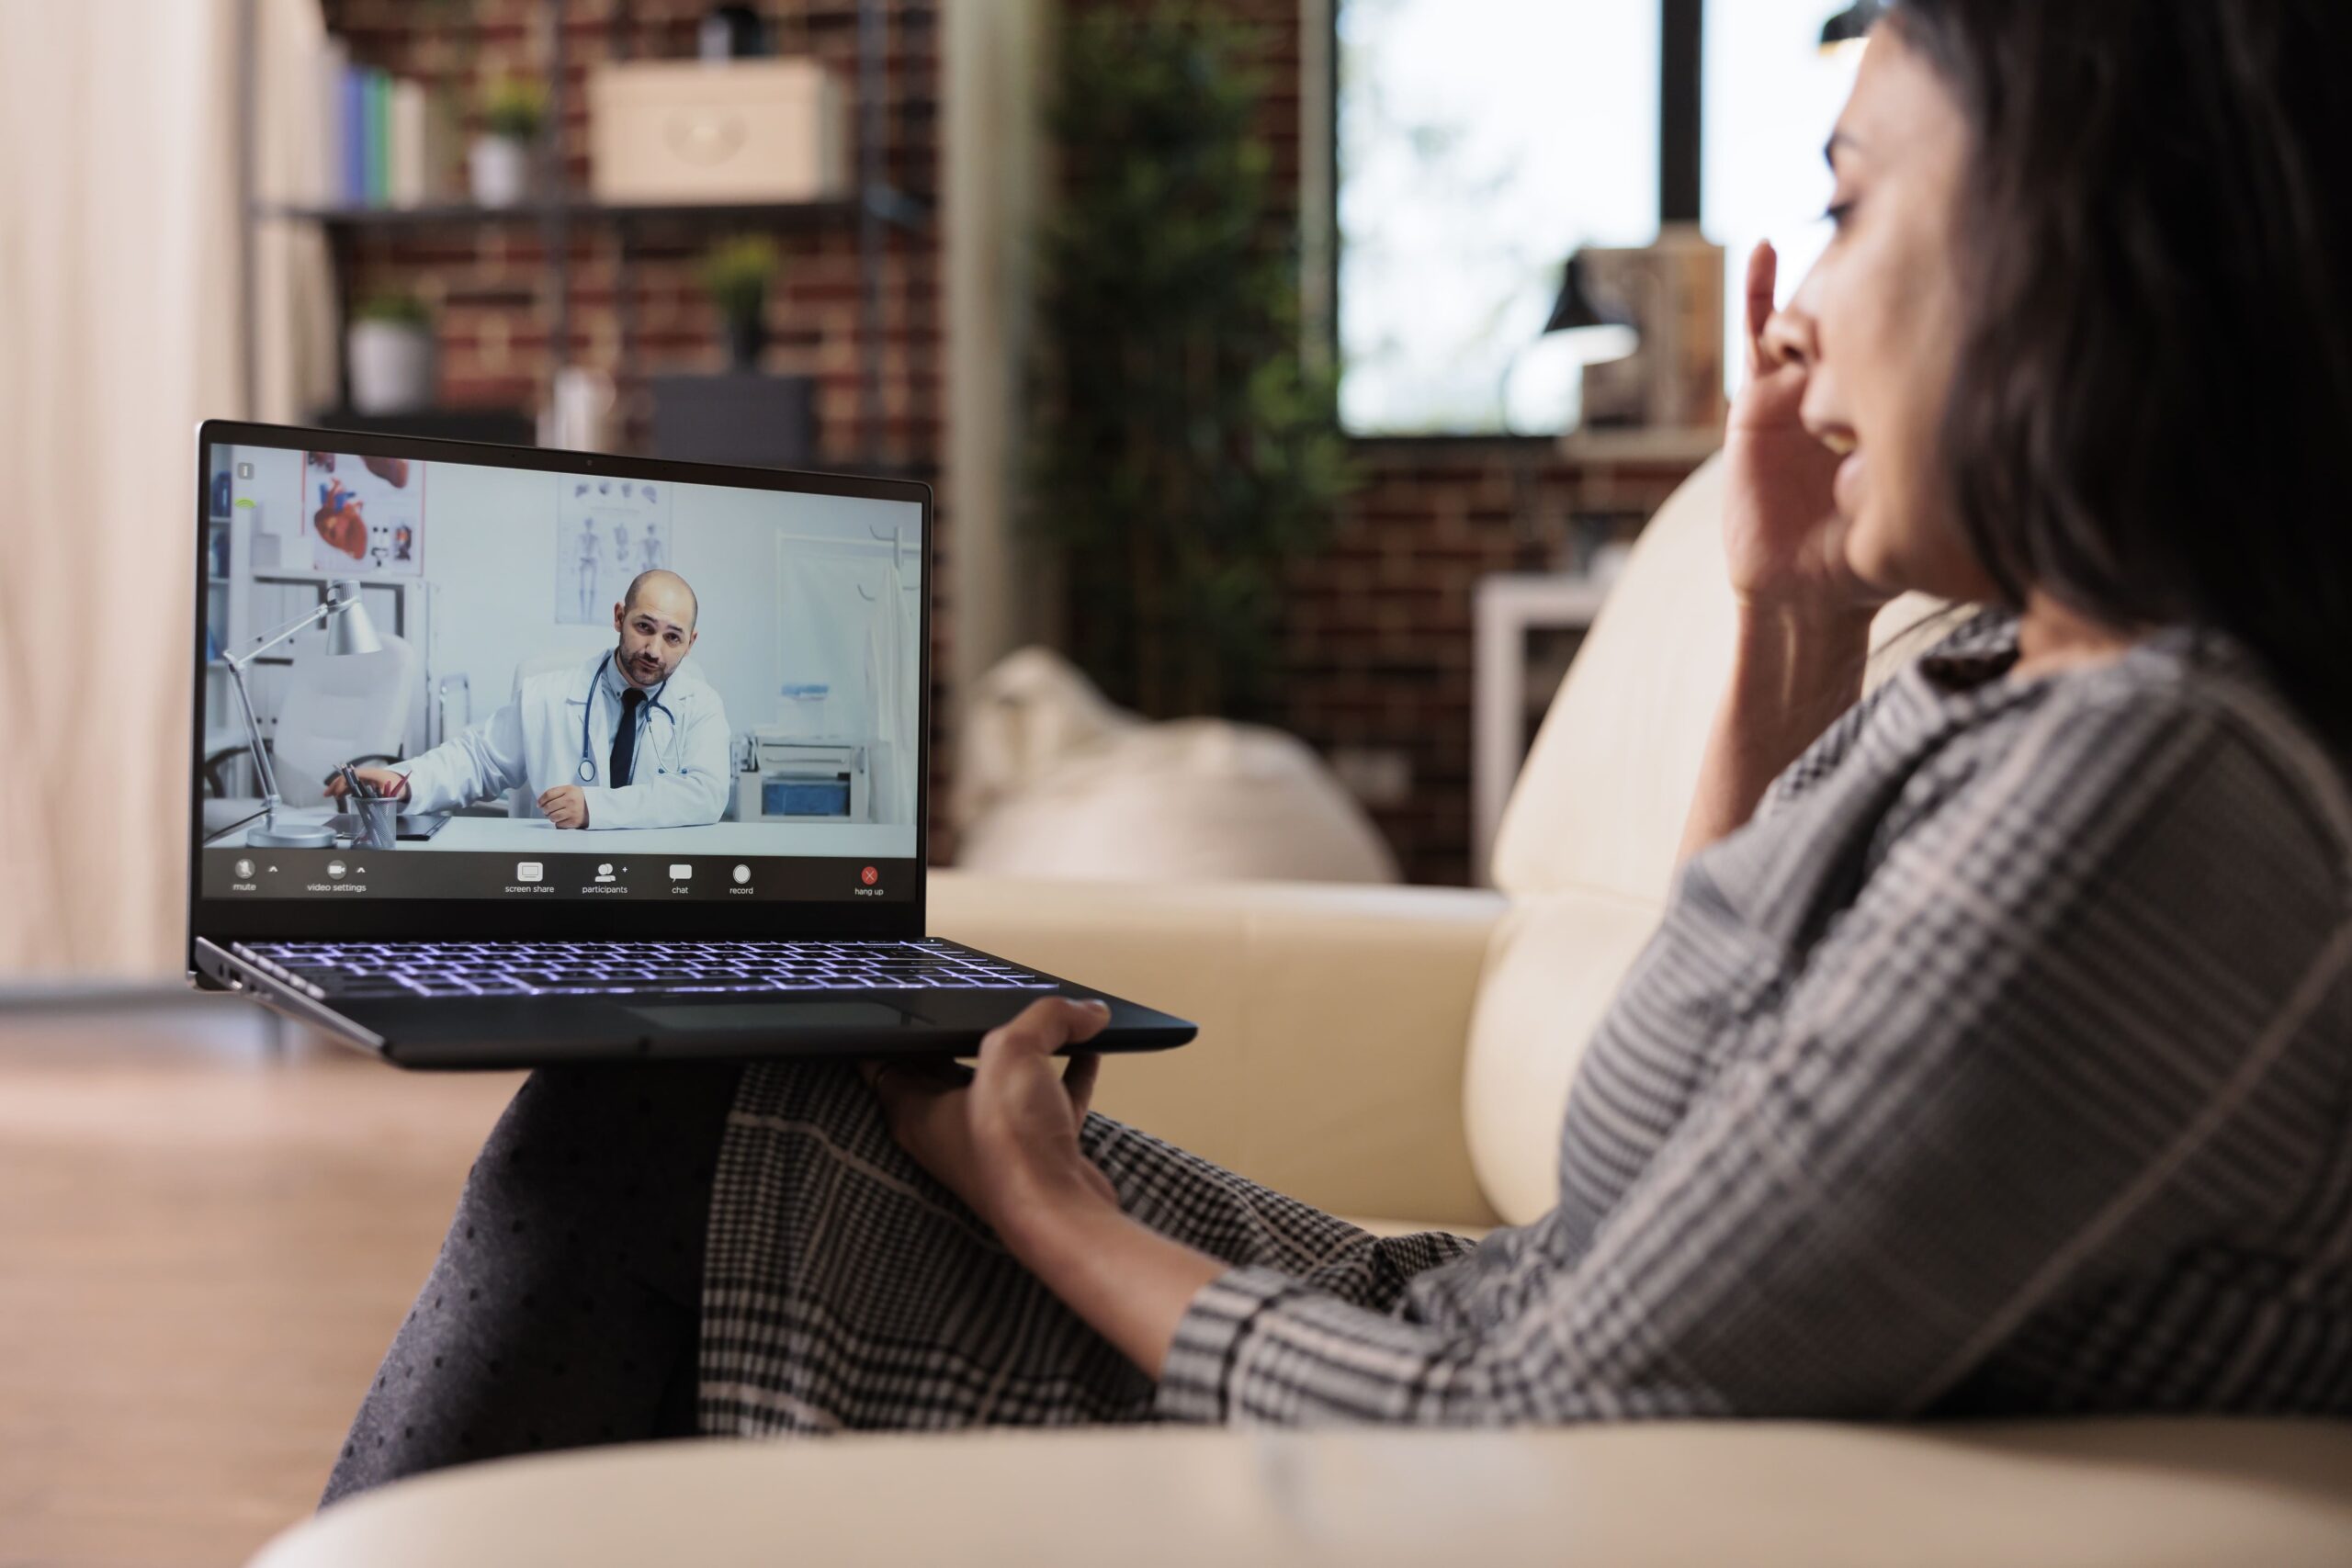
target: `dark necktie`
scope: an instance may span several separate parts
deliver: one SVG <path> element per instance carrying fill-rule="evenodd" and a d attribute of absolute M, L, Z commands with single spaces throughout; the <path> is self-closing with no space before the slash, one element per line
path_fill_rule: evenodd
<path fill-rule="evenodd" d="M 629 686 L 622 693 L 622 712 L 610 753 L 609 765 L 610 788 L 626 787 L 630 784 L 637 727 L 635 716 L 645 694 L 635 686 Z"/>

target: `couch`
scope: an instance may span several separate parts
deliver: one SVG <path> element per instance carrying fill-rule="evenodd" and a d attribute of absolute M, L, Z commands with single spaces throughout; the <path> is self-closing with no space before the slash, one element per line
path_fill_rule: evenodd
<path fill-rule="evenodd" d="M 1139 1430 L 840 1438 L 820 1442 L 650 1445 L 513 1460 L 424 1477 L 353 1500 L 285 1534 L 255 1561 L 268 1568 L 417 1563 L 1087 1562 L 1606 1562 L 1615 1564 L 2352 1563 L 2352 1423 L 2150 1419 L 1917 1427 L 1734 1423 L 1500 1432 Z M 1101 1108 L 1326 1208 L 1384 1228 L 1478 1228 L 1532 1218 L 1550 1203 L 1561 1106 L 1584 1038 L 1657 916 L 1728 651 L 1730 618 L 1715 533 L 1721 479 L 1705 469 L 1653 520 L 1546 718 L 1498 836 L 1493 892 L 1242 883 L 1135 887 L 940 874 L 932 892 L 934 931 L 1184 1013 L 1203 1025 L 1199 1041 L 1167 1056 L 1107 1063 Z M 1894 606 L 1889 634 L 1917 622 L 1917 606 Z"/>

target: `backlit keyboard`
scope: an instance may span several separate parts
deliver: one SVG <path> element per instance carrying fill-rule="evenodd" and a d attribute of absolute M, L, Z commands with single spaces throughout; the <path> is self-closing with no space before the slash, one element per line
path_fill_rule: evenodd
<path fill-rule="evenodd" d="M 314 998 L 663 993 L 667 994 L 965 988 L 1051 991 L 1057 983 L 1018 967 L 939 940 L 786 942 L 287 942 L 231 944 L 235 954 Z"/>

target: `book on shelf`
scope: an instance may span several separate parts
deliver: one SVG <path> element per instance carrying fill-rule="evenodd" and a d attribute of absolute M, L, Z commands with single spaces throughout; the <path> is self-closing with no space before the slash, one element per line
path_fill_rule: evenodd
<path fill-rule="evenodd" d="M 447 199 L 455 194 L 461 156 L 459 118 L 447 94 L 434 91 L 424 83 L 350 62 L 347 48 L 339 39 L 328 39 L 313 61 L 318 73 L 317 129 L 322 152 L 320 186 L 308 193 L 310 201 L 325 208 L 413 207 Z"/>
<path fill-rule="evenodd" d="M 413 207 L 424 204 L 427 199 L 426 140 L 426 93 L 422 84 L 409 80 L 395 80 L 390 88 L 388 146 L 387 197 L 393 206 Z"/>
<path fill-rule="evenodd" d="M 337 204 L 354 205 L 365 202 L 368 179 L 368 127 L 366 71 L 364 67 L 345 67 L 340 98 L 340 184 L 334 198 Z"/>

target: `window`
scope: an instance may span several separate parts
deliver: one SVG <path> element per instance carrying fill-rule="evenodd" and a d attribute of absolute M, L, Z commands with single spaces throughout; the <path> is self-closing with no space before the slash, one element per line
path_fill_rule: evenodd
<path fill-rule="evenodd" d="M 1784 303 L 1827 243 L 1830 228 L 1823 215 L 1833 186 L 1822 152 L 1852 85 L 1860 51 L 1851 47 L 1825 55 L 1819 43 L 1823 22 L 1840 6 L 1836 0 L 1719 0 L 1707 6 L 1703 44 L 1702 229 L 1709 238 L 1726 247 L 1726 330 L 1736 345 L 1740 329 L 1741 289 L 1747 255 L 1758 240 L 1770 239 L 1780 255 L 1779 295 Z M 1727 370 L 1736 383 L 1742 355 L 1727 355 Z"/>
<path fill-rule="evenodd" d="M 1565 258 L 1580 243 L 1640 244 L 1656 236 L 1657 218 L 1658 37 L 1655 0 L 1343 0 L 1339 8 L 1339 323 L 1342 426 L 1358 434 L 1481 434 L 1505 430 L 1505 389 L 1552 310 Z"/>
<path fill-rule="evenodd" d="M 1573 423 L 1582 355 L 1615 346 L 1539 335 L 1558 291 L 1563 261 L 1579 245 L 1645 245 L 1658 231 L 1659 11 L 1656 0 L 1341 0 L 1337 11 L 1338 318 L 1342 426 L 1360 436 L 1556 432 Z M 1748 247 L 1767 236 L 1781 250 L 1784 298 L 1827 238 L 1818 217 L 1829 188 L 1819 151 L 1850 84 L 1853 56 L 1820 53 L 1819 28 L 1839 0 L 1717 0 L 1708 6 L 1703 52 L 1702 228 L 1727 250 L 1727 327 Z"/>

